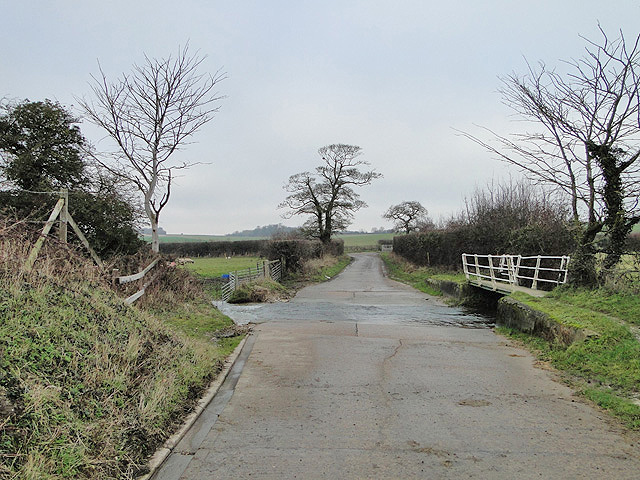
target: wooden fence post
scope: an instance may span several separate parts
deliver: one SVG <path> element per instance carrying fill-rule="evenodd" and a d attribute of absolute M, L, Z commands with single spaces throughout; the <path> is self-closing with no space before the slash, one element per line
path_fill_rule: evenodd
<path fill-rule="evenodd" d="M 60 198 L 56 204 L 39 237 L 30 253 L 24 266 L 24 272 L 29 273 L 32 269 L 39 252 L 44 242 L 56 219 L 60 213 L 65 203 L 64 198 Z"/>
<path fill-rule="evenodd" d="M 63 189 L 61 193 L 61 198 L 64 199 L 64 205 L 60 213 L 59 226 L 59 238 L 62 243 L 65 244 L 67 243 L 68 222 L 69 212 L 68 206 L 69 200 L 69 193 L 67 189 Z"/>
<path fill-rule="evenodd" d="M 91 247 L 88 241 L 72 217 L 68 214 L 68 221 L 71 226 L 76 234 L 78 236 L 82 243 L 89 252 L 91 256 L 95 262 L 100 268 L 104 268 L 103 264 L 101 260 L 96 253 Z"/>

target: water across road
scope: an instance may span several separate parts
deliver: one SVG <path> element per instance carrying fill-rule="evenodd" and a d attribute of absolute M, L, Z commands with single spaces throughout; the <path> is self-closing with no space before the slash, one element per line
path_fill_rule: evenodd
<path fill-rule="evenodd" d="M 234 305 L 224 304 L 220 306 L 222 311 L 233 318 L 236 323 L 260 323 L 277 320 L 278 322 L 291 321 L 365 322 L 370 324 L 462 326 L 472 328 L 486 328 L 492 325 L 492 319 L 484 316 L 446 305 L 439 299 L 420 292 L 412 288 L 389 279 L 384 272 L 384 267 L 377 254 L 359 254 L 345 272 L 328 282 L 302 289 L 290 302 L 253 305 Z"/>
<path fill-rule="evenodd" d="M 640 466 L 637 438 L 625 432 L 600 411 L 582 401 L 566 386 L 554 380 L 552 372 L 528 353 L 487 328 L 487 319 L 446 307 L 436 299 L 385 278 L 379 257 L 361 253 L 347 270 L 330 282 L 304 289 L 289 303 L 229 309 L 234 320 L 256 322 L 254 333 L 248 340 L 239 363 L 220 392 L 156 475 L 156 480 L 235 479 L 405 479 L 476 478 L 480 479 L 591 478 L 637 479 Z"/>

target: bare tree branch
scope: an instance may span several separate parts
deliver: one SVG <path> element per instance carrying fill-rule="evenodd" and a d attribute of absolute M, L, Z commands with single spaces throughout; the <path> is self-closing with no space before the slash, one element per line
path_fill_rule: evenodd
<path fill-rule="evenodd" d="M 479 144 L 502 160 L 518 167 L 532 180 L 553 186 L 570 197 L 574 221 L 583 226 L 582 246 L 590 245 L 604 224 L 603 219 L 608 210 L 603 194 L 607 184 L 612 179 L 595 158 L 593 152 L 615 152 L 616 168 L 609 170 L 621 179 L 624 213 L 630 217 L 638 216 L 638 204 L 640 159 L 640 34 L 631 43 L 627 43 L 622 31 L 613 42 L 600 27 L 602 38 L 597 42 L 586 39 L 585 55 L 581 59 L 563 62 L 570 70 L 563 75 L 548 69 L 542 62 L 535 68 L 528 64 L 528 73 L 522 76 L 514 73 L 503 78 L 501 92 L 504 104 L 513 109 L 517 115 L 535 125 L 535 131 L 508 136 L 500 135 L 487 129 L 495 141 L 491 143 L 467 132 L 459 132 L 465 137 Z"/>
<path fill-rule="evenodd" d="M 169 201 L 174 170 L 186 169 L 200 162 L 173 163 L 170 158 L 176 151 L 189 144 L 189 139 L 219 111 L 219 102 L 223 97 L 214 89 L 227 76 L 219 70 L 213 75 L 197 73 L 205 57 L 190 54 L 187 45 L 179 50 L 175 57 L 170 55 L 165 59 L 153 59 L 146 56 L 143 65 L 134 64 L 131 75 L 124 74 L 114 82 L 110 82 L 99 64 L 99 76 L 92 76 L 93 82 L 91 87 L 95 100 L 78 99 L 79 103 L 90 121 L 104 129 L 117 146 L 117 151 L 113 152 L 116 164 L 108 168 L 119 176 L 128 179 L 143 194 L 145 211 L 152 228 L 152 245 L 154 252 L 159 250 L 157 227 L 160 213 Z"/>
<path fill-rule="evenodd" d="M 356 159 L 362 154 L 361 147 L 342 144 L 335 144 L 320 148 L 318 152 L 324 163 L 315 168 L 315 175 L 305 172 L 291 176 L 284 188 L 291 193 L 278 207 L 290 209 L 284 215 L 286 219 L 296 215 L 312 215 L 305 225 L 306 229 L 325 243 L 329 242 L 333 233 L 346 228 L 351 222 L 354 212 L 367 206 L 353 188 L 368 185 L 382 174 L 372 171 L 361 171 L 360 167 L 369 165 L 367 161 Z"/>

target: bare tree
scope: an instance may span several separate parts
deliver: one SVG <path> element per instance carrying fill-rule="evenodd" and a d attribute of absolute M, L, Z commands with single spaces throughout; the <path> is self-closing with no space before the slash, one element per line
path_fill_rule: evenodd
<path fill-rule="evenodd" d="M 609 215 L 623 215 L 630 224 L 638 220 L 640 134 L 640 35 L 631 43 L 627 43 L 623 33 L 612 42 L 601 28 L 602 39 L 599 43 L 587 40 L 585 57 L 565 62 L 568 71 L 562 74 L 548 68 L 541 62 L 536 69 L 530 65 L 528 74 L 522 76 L 515 74 L 503 78 L 502 98 L 505 104 L 513 109 L 520 117 L 534 125 L 534 130 L 507 137 L 491 132 L 498 144 L 487 142 L 467 133 L 462 134 L 496 154 L 501 159 L 518 167 L 531 179 L 554 187 L 569 197 L 574 220 L 580 231 L 577 251 L 572 259 L 573 279 L 575 283 L 595 284 L 594 238 L 609 222 L 605 217 Z M 619 177 L 622 199 L 615 212 L 608 208 L 604 193 L 607 183 L 614 182 Z M 597 152 L 616 152 L 614 168 L 604 168 Z"/>
<path fill-rule="evenodd" d="M 393 205 L 384 213 L 383 217 L 394 222 L 394 229 L 399 232 L 403 231 L 407 234 L 419 229 L 428 222 L 427 214 L 428 214 L 427 210 L 417 201 L 404 201 L 397 205 Z"/>
<path fill-rule="evenodd" d="M 102 163 L 119 176 L 133 183 L 143 195 L 145 212 L 152 228 L 152 250 L 159 252 L 158 226 L 160 213 L 169 201 L 173 179 L 177 170 L 189 168 L 199 162 L 172 162 L 171 156 L 179 149 L 188 144 L 188 140 L 198 129 L 211 120 L 220 107 L 216 104 L 222 97 L 214 89 L 226 76 L 219 71 L 213 75 L 196 72 L 205 58 L 188 53 L 188 45 L 178 50 L 176 57 L 170 55 L 165 59 L 153 59 L 146 56 L 143 65 L 134 64 L 131 75 L 125 74 L 114 82 L 109 82 L 101 67 L 99 77 L 93 76 L 92 90 L 95 96 L 95 101 L 79 100 L 80 105 L 91 122 L 105 129 L 117 146 L 115 165 Z"/>
<path fill-rule="evenodd" d="M 351 222 L 354 212 L 368 205 L 360 199 L 354 187 L 369 185 L 373 180 L 383 176 L 373 170 L 362 172 L 359 167 L 370 165 L 366 161 L 358 159 L 362 152 L 361 147 L 342 144 L 334 144 L 320 148 L 318 152 L 324 162 L 315 169 L 315 173 L 303 172 L 291 176 L 284 188 L 291 193 L 278 207 L 290 209 L 283 217 L 290 218 L 295 215 L 309 215 L 309 219 L 305 222 L 304 229 L 310 235 L 318 238 L 324 243 L 328 243 L 333 233 L 346 228 Z"/>

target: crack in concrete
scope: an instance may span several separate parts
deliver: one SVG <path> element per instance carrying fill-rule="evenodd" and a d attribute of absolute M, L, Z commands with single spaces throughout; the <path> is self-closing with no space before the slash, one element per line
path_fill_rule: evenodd
<path fill-rule="evenodd" d="M 384 359 L 384 362 L 386 362 L 394 358 L 399 351 L 404 345 L 402 339 L 399 339 L 399 343 L 392 354 Z"/>

